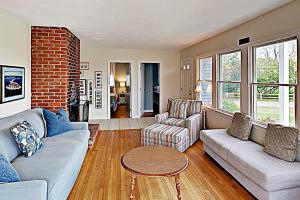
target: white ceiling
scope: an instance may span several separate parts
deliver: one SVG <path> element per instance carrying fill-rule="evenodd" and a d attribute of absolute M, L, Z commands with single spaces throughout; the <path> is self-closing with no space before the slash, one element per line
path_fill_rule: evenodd
<path fill-rule="evenodd" d="M 0 0 L 0 7 L 24 18 L 29 21 L 32 25 L 55 26 L 64 26 L 68 28 L 84 42 L 94 46 L 113 48 L 148 48 L 171 49 L 180 49 L 224 31 L 258 16 L 284 4 L 292 0 L 47 0 Z"/>

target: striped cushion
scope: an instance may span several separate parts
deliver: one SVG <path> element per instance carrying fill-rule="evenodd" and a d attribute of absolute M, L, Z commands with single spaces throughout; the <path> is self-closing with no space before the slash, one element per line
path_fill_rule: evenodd
<path fill-rule="evenodd" d="M 171 105 L 171 103 L 173 99 L 171 98 L 168 99 L 167 108 L 168 113 L 169 112 Z"/>
<path fill-rule="evenodd" d="M 179 143 L 172 143 L 164 141 L 157 140 L 152 138 L 149 138 L 141 137 L 141 145 L 144 146 L 164 146 L 176 149 L 181 152 L 183 152 L 190 146 L 189 143 L 189 137 L 185 137 L 184 140 Z"/>
<path fill-rule="evenodd" d="M 186 119 L 187 115 L 188 106 L 187 102 L 180 100 L 172 100 L 169 112 L 169 117 L 172 118 L 182 119 Z"/>
<path fill-rule="evenodd" d="M 166 119 L 160 122 L 162 124 L 170 125 L 172 126 L 185 127 L 185 120 L 183 119 L 169 118 L 167 119 Z"/>
<path fill-rule="evenodd" d="M 170 143 L 179 143 L 185 139 L 187 136 L 188 138 L 188 129 L 186 128 L 179 127 L 160 124 L 154 124 L 142 130 L 142 137 L 147 138 L 151 138 L 155 140 L 164 141 Z"/>
<path fill-rule="evenodd" d="M 188 100 L 189 104 L 188 110 L 187 112 L 187 116 L 190 116 L 194 114 L 198 114 L 201 113 L 202 109 L 202 101 L 194 100 Z"/>
<path fill-rule="evenodd" d="M 167 109 L 170 114 L 171 104 L 173 101 L 186 102 L 187 102 L 188 105 L 186 106 L 188 107 L 187 110 L 187 117 L 188 117 L 194 114 L 198 114 L 202 112 L 202 101 L 196 100 L 187 100 L 176 98 L 178 99 L 170 98 L 169 97 L 168 102 Z"/>

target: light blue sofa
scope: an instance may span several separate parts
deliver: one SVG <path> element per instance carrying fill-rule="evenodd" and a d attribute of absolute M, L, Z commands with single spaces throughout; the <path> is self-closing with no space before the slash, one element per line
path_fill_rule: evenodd
<path fill-rule="evenodd" d="M 4 155 L 12 164 L 18 172 L 22 181 L 21 182 L 0 184 L 0 199 L 3 200 L 20 199 L 25 200 L 63 200 L 67 198 L 76 180 L 81 167 L 88 148 L 88 142 L 90 134 L 87 123 L 83 122 L 72 122 L 73 130 L 64 133 L 53 137 L 45 137 L 46 133 L 46 127 L 41 108 L 34 109 L 25 111 L 12 116 L 0 119 L 0 153 Z M 21 153 L 17 145 L 11 136 L 9 128 L 23 121 L 28 121 L 43 139 L 43 147 L 32 156 L 27 158 L 23 155 Z"/>

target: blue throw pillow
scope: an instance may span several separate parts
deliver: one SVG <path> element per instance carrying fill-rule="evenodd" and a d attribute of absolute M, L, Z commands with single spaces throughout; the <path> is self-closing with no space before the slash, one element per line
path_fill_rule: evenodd
<path fill-rule="evenodd" d="M 10 129 L 10 130 L 15 141 L 17 143 L 20 150 L 26 157 L 28 157 L 32 156 L 35 152 L 41 148 L 43 144 L 41 139 L 34 129 L 31 125 L 31 124 L 26 121 L 25 121 L 22 123 L 18 124 Z"/>
<path fill-rule="evenodd" d="M 46 122 L 47 130 L 47 137 L 55 136 L 56 135 L 72 130 L 72 125 L 70 121 L 66 112 L 62 109 L 61 109 L 56 113 L 50 112 L 52 111 L 46 110 L 44 108 L 43 113 Z"/>
<path fill-rule="evenodd" d="M 14 168 L 10 162 L 1 154 L 0 155 L 0 183 L 17 182 L 21 181 L 18 173 Z"/>

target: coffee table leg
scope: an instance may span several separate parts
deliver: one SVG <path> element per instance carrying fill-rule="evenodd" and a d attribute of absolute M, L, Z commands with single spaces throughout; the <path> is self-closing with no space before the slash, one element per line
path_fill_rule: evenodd
<path fill-rule="evenodd" d="M 132 172 L 131 179 L 131 188 L 130 195 L 130 199 L 133 199 L 133 197 L 135 186 L 135 182 L 137 175 L 133 173 Z"/>
<path fill-rule="evenodd" d="M 180 178 L 179 174 L 176 174 L 175 176 L 175 180 L 177 192 L 178 196 L 177 194 L 178 200 L 181 200 L 181 195 L 180 186 L 181 188 L 180 183 Z"/>

